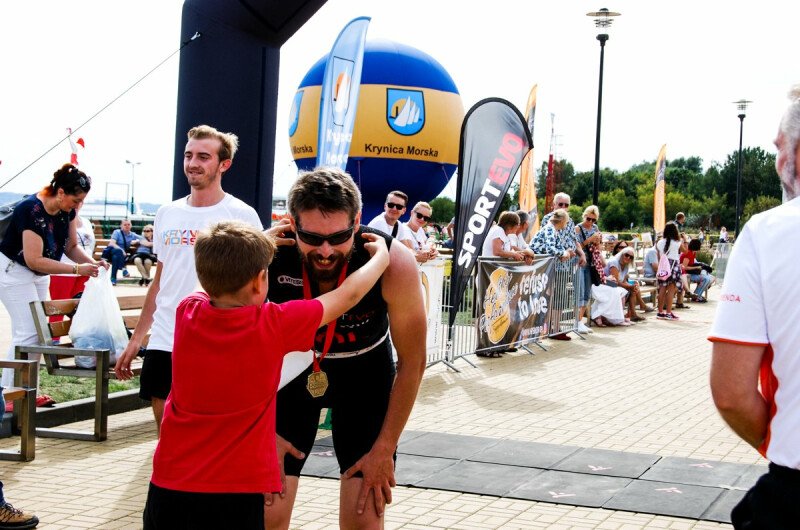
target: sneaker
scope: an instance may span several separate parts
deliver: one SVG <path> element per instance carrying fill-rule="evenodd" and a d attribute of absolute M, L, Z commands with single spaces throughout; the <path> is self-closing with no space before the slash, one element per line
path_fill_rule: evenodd
<path fill-rule="evenodd" d="M 110 280 L 112 285 L 112 286 L 116 286 L 117 284 L 117 282 L 116 278 L 114 278 Z"/>
<path fill-rule="evenodd" d="M 579 333 L 591 333 L 594 331 L 582 322 L 578 322 L 577 326 L 576 328 Z"/>
<path fill-rule="evenodd" d="M 152 280 L 150 279 L 145 279 L 144 282 L 145 282 L 145 286 L 149 286 Z"/>
<path fill-rule="evenodd" d="M 679 320 L 679 317 L 673 313 L 671 313 L 667 314 L 671 317 L 671 320 Z"/>
<path fill-rule="evenodd" d="M 144 279 L 140 279 L 138 282 L 139 287 L 140 286 L 143 286 L 145 281 Z"/>
<path fill-rule="evenodd" d="M 660 313 L 657 313 L 657 319 L 668 320 L 670 320 L 671 319 L 669 315 L 670 314 L 658 312 Z"/>
<path fill-rule="evenodd" d="M 0 530 L 7 529 L 12 529 L 16 530 L 23 529 L 31 529 L 36 527 L 39 522 L 38 518 L 34 515 L 27 513 L 15 508 L 10 503 L 6 503 L 0 507 Z"/>
<path fill-rule="evenodd" d="M 122 276 L 125 278 L 129 277 L 130 275 L 129 271 L 127 269 L 123 269 L 122 272 Z"/>

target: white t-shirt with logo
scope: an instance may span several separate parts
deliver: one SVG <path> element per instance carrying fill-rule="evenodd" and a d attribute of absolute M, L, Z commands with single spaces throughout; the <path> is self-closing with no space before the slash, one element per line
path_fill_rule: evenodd
<path fill-rule="evenodd" d="M 499 238 L 503 243 L 502 250 L 507 251 L 511 251 L 511 242 L 508 235 L 507 235 L 502 227 L 498 225 L 494 225 L 488 232 L 483 245 L 481 256 L 486 257 L 496 257 L 493 251 L 493 247 L 492 243 L 494 240 Z"/>
<path fill-rule="evenodd" d="M 367 226 L 381 231 L 391 236 L 393 231 L 394 226 L 387 223 L 385 218 L 385 214 L 381 213 L 370 221 Z M 398 226 L 398 231 L 394 238 L 400 240 L 411 240 L 413 245 L 414 237 L 409 228 L 403 223 L 398 220 L 397 222 Z"/>
<path fill-rule="evenodd" d="M 797 348 L 800 343 L 800 283 L 795 278 L 800 256 L 800 197 L 780 206 L 754 216 L 746 224 L 731 253 L 725 274 L 725 279 L 709 341 L 766 347 L 761 367 L 761 391 L 770 405 L 769 434 L 766 447 L 766 456 L 772 463 L 800 470 L 800 353 Z"/>
<path fill-rule="evenodd" d="M 154 238 L 153 252 L 157 254 L 161 269 L 159 289 L 156 299 L 156 308 L 148 348 L 172 352 L 176 309 L 181 300 L 197 289 L 199 283 L 196 272 L 193 251 L 197 233 L 208 226 L 223 220 L 237 220 L 245 222 L 257 228 L 262 229 L 260 218 L 253 208 L 230 194 L 226 194 L 224 198 L 216 205 L 205 207 L 189 207 L 186 196 L 159 208 L 154 221 Z"/>

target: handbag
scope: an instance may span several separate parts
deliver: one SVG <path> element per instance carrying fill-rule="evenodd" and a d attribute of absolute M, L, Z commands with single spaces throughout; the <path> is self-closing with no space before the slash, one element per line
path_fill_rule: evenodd
<path fill-rule="evenodd" d="M 672 267 L 666 255 L 670 242 L 668 239 L 665 244 L 665 248 L 663 252 L 660 257 L 657 271 L 656 276 L 658 280 L 666 280 L 671 275 L 672 271 Z"/>

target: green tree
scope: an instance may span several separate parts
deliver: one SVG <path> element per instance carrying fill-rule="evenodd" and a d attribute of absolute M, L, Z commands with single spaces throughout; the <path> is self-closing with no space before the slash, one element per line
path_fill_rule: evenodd
<path fill-rule="evenodd" d="M 443 226 L 448 224 L 455 215 L 455 202 L 448 197 L 441 196 L 432 200 L 430 203 L 432 210 L 432 221 Z"/>
<path fill-rule="evenodd" d="M 743 209 L 742 219 L 741 222 L 742 226 L 754 215 L 780 205 L 782 200 L 778 198 L 769 196 L 758 196 L 748 200 Z"/>

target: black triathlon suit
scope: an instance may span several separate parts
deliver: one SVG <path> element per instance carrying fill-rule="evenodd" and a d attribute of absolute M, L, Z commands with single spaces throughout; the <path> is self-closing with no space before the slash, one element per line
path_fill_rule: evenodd
<path fill-rule="evenodd" d="M 395 374 L 391 344 L 388 334 L 389 325 L 387 307 L 381 291 L 381 281 L 378 281 L 359 303 L 336 321 L 335 334 L 329 352 L 319 365 L 328 377 L 329 385 L 324 396 L 313 398 L 307 390 L 307 379 L 313 368 L 313 364 L 277 393 L 276 432 L 308 457 L 315 441 L 322 408 L 331 408 L 332 438 L 340 470 L 342 474 L 371 449 L 381 430 L 388 405 Z M 304 298 L 302 262 L 296 246 L 288 247 L 281 247 L 269 268 L 269 300 L 278 303 Z M 355 247 L 347 269 L 348 275 L 357 270 L 369 261 L 370 257 L 360 233 L 368 232 L 383 236 L 389 248 L 393 239 L 384 233 L 362 225 L 355 235 Z M 288 455 L 285 458 L 285 474 L 298 477 L 305 462 Z M 322 352 L 327 325 L 318 330 L 315 341 L 315 351 Z M 374 345 L 371 349 L 356 356 L 337 358 L 335 354 L 358 351 Z M 311 297 L 319 296 L 318 286 L 312 282 Z"/>

